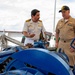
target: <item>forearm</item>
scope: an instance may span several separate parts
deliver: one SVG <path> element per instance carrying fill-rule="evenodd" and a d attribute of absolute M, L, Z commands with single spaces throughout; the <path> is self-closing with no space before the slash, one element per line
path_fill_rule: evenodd
<path fill-rule="evenodd" d="M 30 34 L 28 32 L 24 31 L 23 30 L 23 35 L 26 37 L 30 37 Z"/>
<path fill-rule="evenodd" d="M 35 34 L 31 34 L 25 31 L 23 33 L 25 37 L 32 38 L 36 35 Z"/>
<path fill-rule="evenodd" d="M 59 41 L 59 34 L 57 32 L 55 38 L 56 36 L 56 43 L 60 42 Z"/>

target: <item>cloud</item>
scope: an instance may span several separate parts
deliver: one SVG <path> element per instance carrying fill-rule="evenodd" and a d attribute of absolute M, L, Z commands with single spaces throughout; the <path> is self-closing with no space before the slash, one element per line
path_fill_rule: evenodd
<path fill-rule="evenodd" d="M 0 30 L 6 29 L 4 30 L 13 30 L 17 31 L 15 30 L 20 31 L 22 31 L 23 26 L 26 19 L 31 18 L 30 14 L 32 9 L 33 9 L 35 8 L 40 10 L 40 15 L 41 13 L 40 19 L 42 20 L 45 27 L 47 31 L 53 32 L 53 28 L 54 24 L 53 26 L 54 22 L 54 10 L 55 12 L 54 7 L 55 4 L 54 3 L 55 0 L 4 0 L 0 0 L 0 27 L 1 25 Z M 68 2 L 68 0 L 60 0 L 56 0 L 57 1 L 56 4 L 56 12 L 55 25 L 56 25 L 59 19 L 62 18 L 61 14 L 58 13 L 58 12 L 61 8 L 63 5 L 68 5 L 70 7 L 71 11 L 71 14 L 74 18 L 75 16 L 74 11 L 75 7 L 75 5 L 74 7 L 75 1 L 73 0 L 69 0 L 71 2 Z"/>

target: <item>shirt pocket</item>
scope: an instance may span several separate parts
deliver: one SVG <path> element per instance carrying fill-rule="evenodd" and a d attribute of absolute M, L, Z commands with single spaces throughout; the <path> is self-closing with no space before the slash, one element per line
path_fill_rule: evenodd
<path fill-rule="evenodd" d="M 67 27 L 68 31 L 71 30 L 73 30 L 73 24 L 67 24 Z"/>
<path fill-rule="evenodd" d="M 41 31 L 42 29 L 42 27 L 38 27 L 38 30 Z"/>
<path fill-rule="evenodd" d="M 34 29 L 35 28 L 31 25 L 29 25 L 28 28 L 29 32 L 32 32 Z"/>

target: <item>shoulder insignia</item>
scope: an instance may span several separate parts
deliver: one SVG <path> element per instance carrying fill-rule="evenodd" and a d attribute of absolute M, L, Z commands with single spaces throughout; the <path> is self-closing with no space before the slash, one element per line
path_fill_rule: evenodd
<path fill-rule="evenodd" d="M 30 20 L 32 19 L 28 19 L 28 20 L 25 21 L 27 22 L 32 21 Z"/>
<path fill-rule="evenodd" d="M 42 20 L 38 20 L 41 22 L 42 22 Z"/>

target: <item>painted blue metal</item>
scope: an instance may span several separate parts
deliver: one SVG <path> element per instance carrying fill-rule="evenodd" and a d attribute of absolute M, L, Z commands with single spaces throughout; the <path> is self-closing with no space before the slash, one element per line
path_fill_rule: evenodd
<path fill-rule="evenodd" d="M 18 70 L 14 70 L 3 73 L 0 75 L 45 75 L 36 69 L 25 67 L 25 68 Z"/>
<path fill-rule="evenodd" d="M 7 73 L 13 73 L 13 72 L 17 74 L 27 75 L 29 74 L 30 75 L 73 75 L 73 73 L 70 68 L 68 63 L 65 61 L 63 60 L 65 59 L 59 52 L 59 54 L 55 52 L 51 52 L 48 50 L 40 48 L 35 48 L 25 49 L 25 50 L 19 47 L 16 47 L 14 48 L 15 50 L 11 49 L 14 51 L 15 51 L 15 52 L 12 53 L 9 49 L 9 53 L 7 56 L 6 54 L 7 53 L 3 53 L 3 55 L 5 54 L 6 56 L 3 56 L 1 55 L 2 56 L 0 62 L 0 69 L 1 67 L 0 72 L 2 73 L 9 72 Z M 32 73 L 34 72 L 36 71 L 36 73 L 34 74 Z M 16 70 L 14 71 L 9 71 L 11 70 Z M 18 51 L 17 53 L 16 51 L 16 49 Z M 24 73 L 28 73 L 28 74 L 24 74 Z M 11 75 L 9 74 L 7 74 L 9 75 Z M 14 74 L 11 74 L 12 75 Z M 10 55 L 11 52 L 12 54 L 11 53 Z"/>
<path fill-rule="evenodd" d="M 71 43 L 70 46 L 75 49 L 75 38 L 74 38 Z"/>
<path fill-rule="evenodd" d="M 46 49 L 45 44 L 48 42 L 41 41 L 37 41 L 39 42 L 34 42 L 34 48 L 41 48 Z"/>
<path fill-rule="evenodd" d="M 30 49 L 24 50 L 12 55 L 13 58 L 21 61 L 31 65 L 35 67 L 43 72 L 47 71 L 46 72 L 48 75 L 49 72 L 54 74 L 57 75 L 70 75 L 69 71 L 70 73 L 70 68 L 68 64 L 59 56 L 55 53 L 53 52 L 47 51 L 49 50 L 41 49 L 32 48 Z"/>

